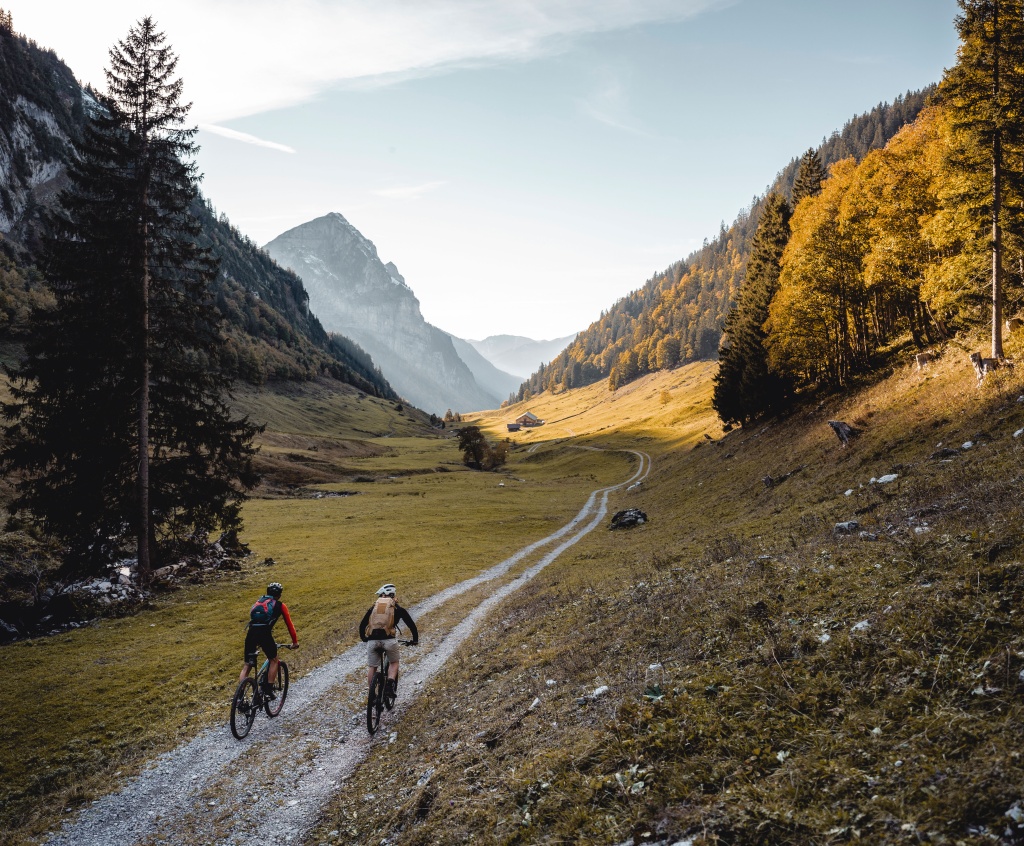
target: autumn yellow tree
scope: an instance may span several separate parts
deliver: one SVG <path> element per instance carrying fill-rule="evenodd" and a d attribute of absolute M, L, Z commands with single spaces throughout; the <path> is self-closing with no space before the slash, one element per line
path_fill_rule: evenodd
<path fill-rule="evenodd" d="M 791 373 L 805 382 L 823 382 L 831 387 L 839 387 L 847 383 L 851 375 L 867 366 L 869 350 L 864 337 L 867 299 L 861 264 L 867 248 L 861 218 L 842 208 L 844 199 L 856 175 L 857 166 L 851 158 L 833 166 L 820 194 L 803 199 L 793 214 L 791 239 L 783 255 L 779 289 L 771 306 L 767 323 L 769 363 L 778 371 Z"/>
<path fill-rule="evenodd" d="M 938 211 L 936 175 L 939 111 L 932 109 L 922 114 L 916 122 L 905 128 L 882 150 L 872 154 L 862 167 L 866 166 L 864 185 L 866 200 L 873 209 L 869 250 L 864 261 L 865 284 L 872 299 L 879 333 L 886 339 L 908 328 L 918 346 L 948 336 L 945 322 L 922 294 L 922 286 L 937 262 L 937 256 L 926 236 L 926 229 Z"/>

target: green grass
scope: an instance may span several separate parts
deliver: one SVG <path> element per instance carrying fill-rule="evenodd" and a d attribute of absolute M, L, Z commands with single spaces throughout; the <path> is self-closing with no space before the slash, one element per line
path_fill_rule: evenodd
<path fill-rule="evenodd" d="M 266 424 L 268 431 L 280 434 L 307 436 L 312 438 L 335 437 L 363 439 L 384 436 L 421 435 L 428 431 L 428 418 L 421 412 L 405 405 L 400 412 L 398 403 L 379 399 L 365 394 L 352 387 L 328 378 L 308 383 L 274 383 L 262 389 L 238 385 L 232 405 L 241 413 L 248 414 L 255 422 Z"/>
<path fill-rule="evenodd" d="M 158 598 L 149 609 L 132 618 L 101 621 L 70 633 L 18 643 L 4 648 L 7 694 L 0 738 L 0 840 L 15 843 L 58 820 L 62 809 L 88 800 L 137 770 L 147 759 L 224 720 L 237 677 L 248 607 L 270 580 L 280 580 L 303 648 L 287 657 L 297 676 L 357 642 L 357 623 L 380 582 L 397 582 L 403 602 L 410 604 L 483 569 L 568 522 L 594 487 L 616 483 L 629 476 L 631 460 L 621 454 L 559 449 L 538 457 L 515 453 L 507 474 L 481 473 L 452 468 L 453 472 L 421 472 L 458 458 L 454 441 L 431 438 L 394 441 L 386 456 L 365 459 L 377 482 L 328 484 L 359 490 L 355 496 L 314 499 L 255 499 L 246 504 L 244 537 L 257 555 L 244 570 Z M 273 557 L 273 567 L 255 563 Z"/>
<path fill-rule="evenodd" d="M 247 541 L 279 563 L 182 590 L 137 617 L 6 649 L 15 695 L 2 752 L 5 819 L 17 840 L 52 823 L 65 803 L 82 801 L 203 725 L 222 720 L 237 671 L 242 618 L 253 594 L 271 577 L 282 581 L 305 647 L 292 658 L 301 672 L 349 645 L 371 590 L 392 579 L 408 604 L 489 565 L 566 523 L 591 489 L 625 480 L 634 464 L 625 454 L 580 450 L 580 446 L 644 449 L 654 457 L 654 473 L 639 489 L 614 493 L 610 508 L 643 507 L 651 522 L 628 533 L 597 529 L 501 606 L 482 636 L 461 650 L 397 724 L 401 767 L 389 746 L 376 747 L 339 794 L 312 843 L 612 843 L 683 839 L 729 844 L 989 843 L 1013 823 L 1004 813 L 1024 797 L 1018 726 L 1024 724 L 1023 505 L 1024 439 L 1011 434 L 1024 426 L 1024 373 L 1003 372 L 979 389 L 960 349 L 922 373 L 903 365 L 879 384 L 801 410 L 786 420 L 723 434 L 709 406 L 711 364 L 646 377 L 612 395 L 601 384 L 474 417 L 492 438 L 505 437 L 504 422 L 528 407 L 548 423 L 512 437 L 516 446 L 502 474 L 461 470 L 456 444 L 431 432 L 359 439 L 356 427 L 380 432 L 392 409 L 378 407 L 366 418 L 314 407 L 304 393 L 293 416 L 285 399 L 271 398 L 281 431 L 266 436 L 284 466 L 303 465 L 293 454 L 325 459 L 318 487 L 360 492 L 344 499 L 258 499 L 247 505 Z M 55 730 L 38 715 L 60 712 L 60 679 L 70 672 L 85 705 Z M 165 701 L 158 680 L 192 659 L 182 698 Z M 826 424 L 846 419 L 863 433 L 845 450 Z M 834 523 L 852 518 L 878 540 L 833 535 Z M 978 442 L 951 461 L 931 457 L 938 446 Z M 423 622 L 430 632 L 458 614 L 443 608 Z M 880 488 L 868 479 L 897 471 L 899 482 Z M 611 690 L 601 699 L 578 701 L 602 684 Z M 316 410 L 330 425 L 300 422 Z M 364 803 L 367 792 L 390 797 L 389 802 Z"/>

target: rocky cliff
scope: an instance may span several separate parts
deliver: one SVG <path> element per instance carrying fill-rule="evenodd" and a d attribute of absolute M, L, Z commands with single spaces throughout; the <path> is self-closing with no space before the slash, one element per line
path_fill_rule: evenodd
<path fill-rule="evenodd" d="M 394 264 L 381 262 L 374 245 L 339 213 L 331 213 L 285 232 L 263 247 L 269 255 L 301 277 L 310 297 L 310 308 L 327 330 L 349 336 L 368 352 L 394 389 L 412 404 L 439 415 L 451 410 L 465 412 L 497 407 L 503 398 L 480 387 L 456 351 L 448 334 L 424 321 L 417 299 Z"/>
<path fill-rule="evenodd" d="M 50 202 L 63 181 L 64 164 L 73 153 L 75 142 L 80 134 L 84 109 L 94 103 L 90 95 L 81 89 L 70 70 L 53 53 L 17 36 L 8 29 L 0 26 L 0 233 L 23 239 L 34 210 Z"/>

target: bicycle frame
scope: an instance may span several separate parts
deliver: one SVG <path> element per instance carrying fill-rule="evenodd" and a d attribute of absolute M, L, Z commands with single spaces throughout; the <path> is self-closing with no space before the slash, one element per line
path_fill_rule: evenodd
<path fill-rule="evenodd" d="M 265 710 L 268 717 L 273 718 L 279 714 L 287 696 L 289 671 L 286 662 L 280 659 L 274 685 L 276 695 L 266 695 L 263 688 L 268 676 L 271 658 L 267 657 L 257 671 L 254 679 L 251 672 L 257 667 L 260 648 L 246 656 L 245 663 L 248 668 L 244 678 L 240 681 L 232 701 L 230 720 L 232 733 L 239 741 L 247 735 L 253 724 L 257 712 L 261 709 Z M 294 648 L 284 644 L 277 644 L 279 648 Z"/>

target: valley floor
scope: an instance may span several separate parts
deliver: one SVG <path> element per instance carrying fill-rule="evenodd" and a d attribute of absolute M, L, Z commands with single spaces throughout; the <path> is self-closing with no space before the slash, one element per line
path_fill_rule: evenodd
<path fill-rule="evenodd" d="M 400 726 L 401 715 L 456 650 L 494 613 L 494 608 L 596 528 L 606 518 L 608 494 L 626 484 L 642 482 L 650 470 L 650 457 L 635 451 L 639 466 L 627 482 L 593 492 L 577 516 L 556 532 L 517 551 L 506 560 L 415 605 L 410 611 L 426 633 L 418 650 L 405 649 L 401 700 L 373 745 L 365 729 L 365 646 L 356 646 L 292 684 L 283 713 L 272 722 L 260 718 L 245 742 L 236 742 L 222 725 L 203 732 L 194 740 L 159 758 L 137 778 L 83 810 L 46 842 L 52 846 L 106 846 L 110 844 L 162 843 L 173 844 L 284 842 L 303 837 L 319 817 L 324 806 L 371 747 L 389 743 L 386 725 Z M 452 614 L 451 605 L 454 601 L 473 610 Z"/>
<path fill-rule="evenodd" d="M 297 657 L 308 660 L 278 721 L 262 719 L 241 745 L 223 728 L 225 686 L 241 630 L 218 634 L 236 604 L 269 574 L 259 567 L 237 583 L 186 590 L 171 602 L 212 638 L 203 654 L 231 653 L 193 693 L 205 702 L 193 719 L 146 705 L 156 723 L 236 756 L 222 777 L 200 776 L 192 842 L 232 842 L 246 831 L 306 844 L 714 844 L 1024 844 L 1024 763 L 1019 743 L 1024 717 L 1024 499 L 1024 373 L 1000 372 L 979 387 L 960 350 L 951 349 L 925 372 L 903 364 L 878 384 L 807 407 L 787 419 L 722 434 L 709 405 L 713 362 L 648 377 L 610 394 L 604 385 L 553 395 L 474 419 L 493 437 L 506 437 L 505 422 L 530 409 L 547 423 L 517 435 L 503 475 L 459 472 L 438 460 L 439 446 L 414 437 L 378 439 L 356 456 L 338 444 L 332 461 L 354 468 L 344 487 L 358 496 L 312 500 L 296 496 L 251 502 L 249 540 L 282 559 L 271 572 L 287 584 L 309 635 Z M 347 651 L 355 622 L 386 573 L 422 617 L 423 649 L 407 650 L 399 710 L 387 716 L 376 741 L 366 743 L 358 650 Z M 47 785 L 46 770 L 67 760 L 129 787 L 131 768 L 179 744 L 143 747 L 118 773 L 87 762 L 86 745 L 104 742 L 94 721 L 70 726 L 68 750 L 52 750 L 16 708 L 0 748 L 32 738 L 28 767 L 36 780 L 19 789 L 20 809 L 35 790 L 57 802 L 57 814 L 18 817 L 20 843 L 68 808 L 86 803 L 82 821 L 116 805 L 94 776 L 87 793 Z M 61 642 L 7 649 L 12 678 L 32 680 L 32 654 L 51 669 L 92 637 L 109 650 L 125 636 L 143 636 L 158 619 L 144 614 L 133 624 L 110 623 Z M 641 507 L 650 521 L 630 531 L 609 532 L 606 518 L 553 538 L 591 490 L 615 487 L 607 508 Z M 531 537 L 549 540 L 499 575 L 436 607 L 423 604 L 516 554 Z M 173 813 L 152 825 L 139 807 L 127 809 L 147 844 L 175 837 Z M 651 474 L 635 485 L 620 453 L 598 450 L 633 450 L 652 457 Z M 837 440 L 827 421 L 845 420 L 860 432 L 847 448 Z M 256 777 L 265 755 L 273 802 L 263 809 Z M 304 447 L 295 431 L 275 448 L 284 456 Z M 189 627 L 168 628 L 180 655 Z M 591 524 L 595 529 L 546 560 Z"/>

